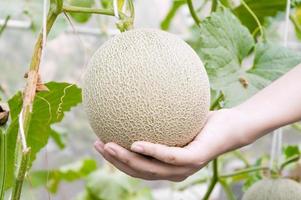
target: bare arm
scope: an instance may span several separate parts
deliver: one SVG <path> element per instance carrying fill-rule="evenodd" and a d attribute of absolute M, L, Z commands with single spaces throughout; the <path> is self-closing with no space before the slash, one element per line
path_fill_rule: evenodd
<path fill-rule="evenodd" d="M 249 127 L 252 131 L 250 132 L 250 136 L 251 140 L 260 137 L 270 131 L 285 125 L 301 120 L 301 63 L 299 65 L 277 80 L 245 102 L 235 108 L 246 115 L 251 123 Z"/>

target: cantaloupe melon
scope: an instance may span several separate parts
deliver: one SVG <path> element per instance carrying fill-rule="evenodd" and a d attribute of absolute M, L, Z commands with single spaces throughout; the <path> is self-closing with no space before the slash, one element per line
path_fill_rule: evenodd
<path fill-rule="evenodd" d="M 183 146 L 190 142 L 201 130 L 206 120 L 209 109 L 210 99 L 210 88 L 207 74 L 200 59 L 190 46 L 181 39 L 174 35 L 160 30 L 148 29 L 135 29 L 120 34 L 107 41 L 96 51 L 88 65 L 84 80 L 83 97 L 86 112 L 93 130 L 103 142 L 114 142 L 126 148 L 130 148 L 131 144 L 136 141 L 146 141 L 163 144 L 170 146 Z"/>
<path fill-rule="evenodd" d="M 301 185 L 293 180 L 280 178 L 282 179 L 264 179 L 259 181 L 252 186 L 251 187 L 244 195 L 242 199 L 243 200 L 301 200 Z"/>

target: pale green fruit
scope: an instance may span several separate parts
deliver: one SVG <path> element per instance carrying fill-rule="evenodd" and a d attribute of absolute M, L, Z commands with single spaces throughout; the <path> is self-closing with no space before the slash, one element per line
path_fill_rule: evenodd
<path fill-rule="evenodd" d="M 83 92 L 85 108 L 93 130 L 100 138 L 105 143 L 113 141 L 127 148 L 135 141 L 141 140 L 173 146 L 183 146 L 190 142 L 201 130 L 207 118 L 210 102 L 210 89 L 207 74 L 201 60 L 191 47 L 178 37 L 169 33 L 152 29 L 135 29 L 118 35 L 108 41 L 97 50 L 90 61 L 85 75 Z"/>
<path fill-rule="evenodd" d="M 249 188 L 249 189 L 244 195 L 242 199 L 243 200 L 301 200 L 301 185 L 298 183 L 292 180 L 288 179 L 265 179 L 259 181 Z"/>

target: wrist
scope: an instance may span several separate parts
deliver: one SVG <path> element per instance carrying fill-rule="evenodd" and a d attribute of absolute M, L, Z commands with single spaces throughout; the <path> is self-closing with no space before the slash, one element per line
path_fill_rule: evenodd
<path fill-rule="evenodd" d="M 243 146 L 247 145 L 256 141 L 256 140 L 264 135 L 273 129 L 269 120 L 262 114 L 254 109 L 245 107 L 244 105 L 240 105 L 233 108 L 231 108 L 235 114 L 235 115 L 238 120 L 238 127 L 237 127 L 239 134 L 238 139 L 239 137 L 239 143 Z"/>

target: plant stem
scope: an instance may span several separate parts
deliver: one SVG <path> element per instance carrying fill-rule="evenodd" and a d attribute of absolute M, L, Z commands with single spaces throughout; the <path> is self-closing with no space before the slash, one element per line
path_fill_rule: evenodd
<path fill-rule="evenodd" d="M 36 89 L 38 81 L 39 73 L 39 68 L 41 60 L 42 51 L 43 45 L 43 30 L 41 30 L 36 42 L 34 49 L 34 51 L 29 69 L 26 86 L 24 90 L 23 100 L 23 104 L 22 109 L 24 114 L 22 119 L 24 127 L 25 136 L 27 136 L 31 119 L 33 102 L 36 94 Z M 17 177 L 13 186 L 11 200 L 19 200 L 21 195 L 24 178 L 26 174 L 27 169 L 30 158 L 30 148 L 25 149 L 23 148 L 20 160 L 19 167 L 17 167 Z M 50 0 L 50 6 L 47 17 L 47 21 L 46 34 L 49 33 L 57 17 L 62 11 L 62 0 Z M 20 143 L 19 139 L 17 143 Z"/>
<path fill-rule="evenodd" d="M 211 11 L 211 12 L 215 12 L 217 8 L 217 0 L 212 0 Z"/>
<path fill-rule="evenodd" d="M 88 13 L 99 14 L 111 16 L 114 16 L 114 12 L 113 9 L 108 9 L 92 8 L 81 7 L 71 6 L 63 6 L 63 12 L 72 13 Z"/>
<path fill-rule="evenodd" d="M 14 187 L 13 187 L 11 200 L 19 200 L 21 195 L 22 188 L 25 177 L 27 171 L 28 165 L 30 158 L 30 147 L 22 152 L 22 156 L 20 165 L 18 171 L 17 177 L 16 178 Z"/>
<path fill-rule="evenodd" d="M 210 107 L 210 110 L 215 110 L 220 107 L 219 104 L 222 99 L 223 101 L 224 96 L 222 92 L 220 92 L 218 97 L 213 101 Z"/>
<path fill-rule="evenodd" d="M 221 178 L 227 178 L 240 175 L 243 174 L 253 172 L 264 170 L 269 170 L 269 168 L 267 167 L 249 167 L 251 168 L 241 169 L 243 170 L 238 170 L 232 173 L 225 174 L 218 176 Z"/>
<path fill-rule="evenodd" d="M 194 21 L 197 26 L 200 26 L 201 21 L 200 19 L 197 15 L 194 9 L 194 7 L 192 1 L 193 0 L 187 0 L 188 7 L 191 15 Z"/>
<path fill-rule="evenodd" d="M 2 129 L 0 127 L 0 157 L 0 179 L 1 177 L 0 182 L 0 199 L 4 199 L 5 189 L 6 171 L 6 165 L 5 163 L 7 155 L 7 141 L 6 143 L 7 137 L 6 135 L 3 131 L 2 133 Z"/>
<path fill-rule="evenodd" d="M 161 23 L 160 25 L 163 30 L 165 30 L 169 29 L 170 24 L 175 15 L 179 8 L 185 4 L 185 2 L 183 1 L 173 1 L 173 3 L 167 14 L 164 19 Z"/>
<path fill-rule="evenodd" d="M 203 199 L 204 200 L 208 200 L 215 186 L 218 181 L 219 178 L 217 177 L 219 177 L 218 172 L 218 160 L 217 158 L 213 160 L 213 176 L 211 180 L 210 184 Z"/>
<path fill-rule="evenodd" d="M 300 155 L 296 155 L 294 156 L 293 156 L 285 161 L 280 165 L 280 169 L 279 170 L 280 172 L 288 165 L 299 160 L 300 159 Z"/>
<path fill-rule="evenodd" d="M 219 178 L 218 167 L 218 158 L 215 158 L 213 161 L 213 176 L 211 180 L 210 184 L 203 199 L 204 200 L 208 200 L 217 182 Z M 219 103 L 223 98 L 224 97 L 222 92 L 220 92 L 218 97 L 215 100 L 210 107 L 210 110 L 215 110 L 219 108 Z"/>
<path fill-rule="evenodd" d="M 241 2 L 241 3 L 251 15 L 253 17 L 257 24 L 260 32 L 260 37 L 264 39 L 263 40 L 267 39 L 265 38 L 265 34 L 262 26 L 257 16 L 256 15 L 247 4 L 244 0 L 240 0 Z"/>
<path fill-rule="evenodd" d="M 290 16 L 289 16 L 295 27 L 297 31 L 301 32 L 301 26 L 298 22 L 297 17 L 291 14 Z"/>
<path fill-rule="evenodd" d="M 0 37 L 1 35 L 5 29 L 10 18 L 9 14 L 5 19 L 3 26 L 0 27 Z"/>
<path fill-rule="evenodd" d="M 190 187 L 191 186 L 197 185 L 198 184 L 205 183 L 207 180 L 207 178 L 203 178 L 201 179 L 197 179 L 188 184 L 178 188 L 179 191 L 182 191 Z"/>
<path fill-rule="evenodd" d="M 226 194 L 228 200 L 235 200 L 235 196 L 230 186 L 227 182 L 226 180 L 219 179 L 219 182 L 222 186 Z"/>
<path fill-rule="evenodd" d="M 239 150 L 235 150 L 234 152 L 233 150 L 233 154 L 244 163 L 246 167 L 249 167 L 250 165 L 249 161 L 245 158 L 245 157 Z"/>

